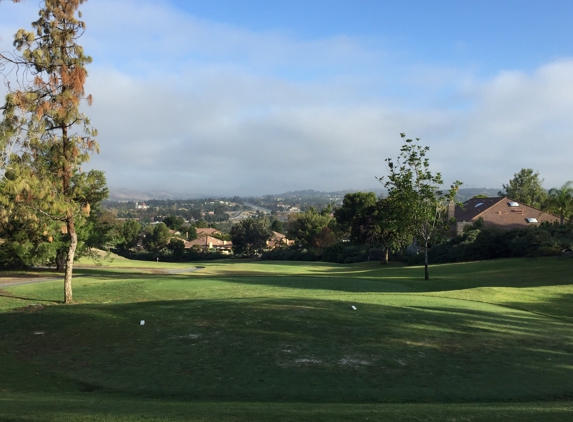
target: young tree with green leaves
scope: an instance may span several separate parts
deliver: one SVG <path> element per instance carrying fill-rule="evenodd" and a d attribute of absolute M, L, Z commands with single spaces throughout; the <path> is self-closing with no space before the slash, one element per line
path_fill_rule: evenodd
<path fill-rule="evenodd" d="M 32 25 L 33 31 L 21 29 L 16 32 L 14 43 L 16 50 L 13 54 L 0 54 L 0 67 L 14 66 L 22 77 L 17 87 L 9 89 L 3 109 L 2 128 L 6 136 L 20 136 L 19 154 L 11 154 L 9 171 L 4 182 L 5 207 L 23 207 L 38 216 L 60 224 L 62 230 L 67 236 L 64 284 L 64 303 L 72 303 L 72 279 L 74 258 L 78 244 L 77 228 L 78 220 L 90 213 L 90 203 L 80 192 L 89 188 L 91 175 L 82 173 L 81 164 L 87 161 L 91 153 L 99 151 L 95 139 L 96 131 L 91 127 L 89 119 L 80 111 L 80 101 L 85 100 L 91 105 L 91 96 L 85 94 L 84 85 L 87 76 L 86 65 L 92 61 L 84 52 L 78 41 L 86 28 L 78 8 L 86 0 L 45 0 L 40 6 L 39 17 Z M 12 201 L 7 205 L 6 196 Z"/>
<path fill-rule="evenodd" d="M 513 179 L 510 180 L 507 185 L 503 183 L 503 191 L 498 192 L 498 195 L 502 196 L 506 196 L 520 203 L 522 203 L 538 209 L 542 209 L 545 206 L 547 198 L 547 191 L 542 187 L 543 179 L 540 180 L 539 173 L 530 168 L 523 168 L 517 173 L 515 173 Z"/>
<path fill-rule="evenodd" d="M 440 189 L 443 181 L 440 173 L 433 174 L 429 167 L 429 160 L 426 155 L 430 147 L 419 145 L 419 138 L 408 140 L 403 132 L 401 136 L 405 141 L 401 148 L 399 157 L 395 161 L 390 158 L 386 159 L 389 175 L 379 179 L 388 190 L 388 200 L 392 207 L 393 226 L 400 231 L 400 237 L 412 237 L 424 248 L 425 279 L 429 280 L 429 270 L 428 251 L 431 242 L 439 241 L 441 236 L 445 234 L 450 228 L 450 223 L 447 218 L 447 212 L 448 204 L 453 201 L 456 193 L 462 183 L 458 181 L 454 182 L 445 194 Z"/>

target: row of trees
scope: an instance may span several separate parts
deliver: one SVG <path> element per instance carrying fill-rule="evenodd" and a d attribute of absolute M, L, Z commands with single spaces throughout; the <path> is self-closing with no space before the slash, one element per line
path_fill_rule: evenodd
<path fill-rule="evenodd" d="M 429 263 L 428 252 L 430 245 L 443 239 L 450 229 L 450 222 L 447 217 L 448 204 L 452 204 L 461 182 L 455 181 L 446 192 L 440 190 L 443 183 L 440 173 L 432 173 L 427 155 L 429 147 L 420 145 L 419 139 L 408 139 L 405 134 L 400 134 L 404 141 L 397 159 L 386 159 L 389 176 L 378 178 L 388 191 L 387 197 L 380 199 L 373 193 L 360 192 L 346 195 L 340 208 L 333 211 L 330 206 L 318 212 L 312 208 L 306 212 L 294 215 L 288 223 L 288 237 L 296 240 L 301 247 L 322 251 L 338 242 L 341 238 L 348 238 L 353 242 L 373 247 L 381 247 L 385 250 L 383 261 L 387 263 L 390 252 L 402 250 L 415 241 L 424 252 L 425 279 L 429 279 Z"/>

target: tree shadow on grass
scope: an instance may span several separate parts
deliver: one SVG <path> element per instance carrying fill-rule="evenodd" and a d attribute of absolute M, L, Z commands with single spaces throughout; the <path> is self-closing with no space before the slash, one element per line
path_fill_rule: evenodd
<path fill-rule="evenodd" d="M 63 303 L 63 301 L 59 301 L 44 299 L 35 298 L 19 296 L 11 293 L 7 291 L 0 289 L 0 297 L 4 297 L 8 298 L 21 300 L 28 301 L 40 302 L 51 303 L 56 304 Z"/>
<path fill-rule="evenodd" d="M 380 268 L 374 265 L 370 269 L 364 264 L 360 267 L 308 269 L 308 274 L 273 274 L 243 277 L 219 276 L 223 280 L 229 282 L 292 288 L 329 290 L 351 292 L 377 292 L 392 291 L 415 292 L 432 292 L 471 289 L 481 287 L 499 287 L 522 288 L 567 285 L 572 284 L 570 275 L 573 270 L 573 260 L 564 261 L 554 258 L 536 260 L 510 259 L 466 263 L 444 264 L 430 268 L 431 280 L 423 280 L 423 268 L 399 267 Z"/>
<path fill-rule="evenodd" d="M 186 300 L 104 305 L 48 306 L 35 313 L 7 312 L 0 315 L 0 327 L 4 327 L 0 341 L 1 349 L 9 358 L 10 372 L 0 367 L 3 376 L 0 385 L 6 392 L 41 392 L 49 388 L 68 392 L 90 390 L 149 397 L 247 402 L 260 401 L 346 402 L 409 401 L 456 402 L 549 400 L 554 397 L 570 393 L 570 380 L 573 373 L 573 351 L 570 341 L 571 327 L 539 316 L 480 304 L 452 305 L 461 302 L 438 298 L 400 295 L 386 305 L 359 303 L 355 312 L 350 302 L 313 299 Z"/>
<path fill-rule="evenodd" d="M 563 293 L 559 294 L 555 294 L 551 297 L 537 302 L 523 302 L 511 301 L 503 302 L 503 305 L 509 307 L 516 309 L 523 310 L 549 316 L 553 318 L 560 319 L 569 323 L 573 323 L 573 311 L 572 307 L 573 301 L 573 293 Z"/>

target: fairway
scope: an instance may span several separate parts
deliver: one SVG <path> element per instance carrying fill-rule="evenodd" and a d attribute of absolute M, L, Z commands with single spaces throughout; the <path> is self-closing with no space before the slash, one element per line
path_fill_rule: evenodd
<path fill-rule="evenodd" d="M 244 261 L 217 261 L 193 265 L 115 260 L 109 268 L 80 264 L 74 283 L 75 305 L 63 305 L 61 280 L 6 287 L 0 291 L 0 420 L 20 421 L 69 420 L 119 421 L 146 420 L 319 420 L 540 421 L 573 419 L 573 258 L 544 258 L 503 260 L 432 266 L 430 281 L 423 281 L 423 268 L 367 263 L 349 265 Z"/>

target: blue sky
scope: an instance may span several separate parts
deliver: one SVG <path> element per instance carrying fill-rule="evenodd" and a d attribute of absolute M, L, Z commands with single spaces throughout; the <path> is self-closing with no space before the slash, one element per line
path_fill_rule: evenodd
<path fill-rule="evenodd" d="M 225 195 L 267 194 L 299 189 L 335 190 L 379 187 L 374 177 L 387 174 L 383 159 L 397 156 L 401 143 L 399 132 L 404 132 L 430 146 L 431 168 L 442 173 L 447 184 L 459 178 L 466 186 L 499 187 L 525 166 L 539 171 L 547 189 L 573 179 L 570 162 L 573 157 L 573 40 L 572 1 L 449 1 L 243 0 L 178 1 L 90 0 L 82 8 L 88 29 L 81 42 L 93 58 L 87 87 L 95 103 L 87 112 L 98 129 L 101 153 L 92 159 L 93 167 L 105 170 L 110 186 Z M 18 27 L 27 27 L 37 14 L 37 2 L 29 0 L 16 5 L 4 1 L 0 6 L 0 50 L 9 50 L 11 37 Z"/>
<path fill-rule="evenodd" d="M 317 0 L 273 2 L 267 1 L 228 1 L 176 1 L 171 3 L 188 13 L 216 22 L 224 22 L 258 31 L 279 31 L 302 40 L 310 40 L 338 36 L 354 37 L 372 43 L 374 48 L 390 49 L 414 61 L 477 67 L 484 76 L 493 74 L 501 68 L 532 69 L 547 61 L 564 56 L 572 56 L 573 47 L 570 41 L 573 3 L 567 1 L 495 0 L 456 0 L 444 1 L 432 0 L 373 1 Z"/>

